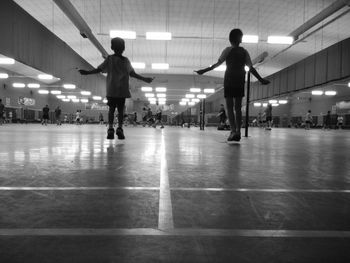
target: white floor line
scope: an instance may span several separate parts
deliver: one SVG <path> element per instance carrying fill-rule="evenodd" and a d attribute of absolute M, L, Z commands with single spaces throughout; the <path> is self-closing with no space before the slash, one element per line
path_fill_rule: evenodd
<path fill-rule="evenodd" d="M 172 209 L 171 195 L 169 185 L 169 181 L 167 164 L 165 144 L 164 135 L 162 129 L 161 144 L 161 161 L 160 178 L 160 182 L 159 205 L 159 209 L 158 228 L 163 230 L 164 229 L 173 229 L 174 227 Z"/>
<path fill-rule="evenodd" d="M 271 188 L 271 189 L 267 188 L 267 189 L 245 188 L 202 188 L 178 187 L 174 187 L 169 190 L 176 191 L 203 191 L 224 192 L 226 191 L 231 192 L 279 192 L 283 193 L 284 192 L 288 193 L 292 192 L 309 193 L 350 193 L 350 190 L 344 189 L 275 189 Z"/>
<path fill-rule="evenodd" d="M 176 229 L 165 229 L 165 230 L 150 228 L 136 228 L 104 229 L 100 228 L 96 229 L 90 228 L 30 228 L 23 228 L 21 229 L 0 229 L 0 236 L 186 236 L 190 236 L 229 237 L 247 237 L 292 238 L 350 238 L 350 231 L 308 230 L 266 230 L 244 229 L 192 229 L 188 228 Z"/>
<path fill-rule="evenodd" d="M 157 187 L 0 187 L 0 191 L 82 191 L 101 190 L 158 190 L 161 188 Z"/>

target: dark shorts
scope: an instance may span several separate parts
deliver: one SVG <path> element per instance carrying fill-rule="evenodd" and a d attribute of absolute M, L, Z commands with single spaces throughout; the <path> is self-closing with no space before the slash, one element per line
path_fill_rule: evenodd
<path fill-rule="evenodd" d="M 225 72 L 224 81 L 224 97 L 244 97 L 245 79 L 245 73 L 241 74 L 234 74 L 227 71 Z"/>
<path fill-rule="evenodd" d="M 306 124 L 311 124 L 311 121 L 305 121 Z"/>
<path fill-rule="evenodd" d="M 161 122 L 162 117 L 162 113 L 157 113 L 156 116 L 156 120 L 160 120 Z"/>
<path fill-rule="evenodd" d="M 107 101 L 107 105 L 111 108 L 115 108 L 113 109 L 117 108 L 118 110 L 118 112 L 122 112 L 124 109 L 126 98 L 119 98 L 107 97 L 108 103 Z"/>
<path fill-rule="evenodd" d="M 43 117 L 43 119 L 48 120 L 49 119 L 49 115 L 44 114 Z"/>
<path fill-rule="evenodd" d="M 266 117 L 266 121 L 272 121 L 272 117 L 271 116 L 267 116 L 269 117 Z"/>

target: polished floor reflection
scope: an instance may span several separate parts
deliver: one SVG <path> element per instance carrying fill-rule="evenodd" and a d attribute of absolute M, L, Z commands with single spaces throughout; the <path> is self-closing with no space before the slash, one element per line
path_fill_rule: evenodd
<path fill-rule="evenodd" d="M 350 262 L 350 159 L 349 155 L 350 132 L 345 130 L 335 131 L 288 129 L 274 129 L 270 131 L 254 128 L 250 130 L 250 136 L 239 143 L 226 143 L 227 132 L 208 129 L 201 131 L 197 128 L 177 128 L 167 127 L 163 130 L 139 127 L 125 127 L 126 141 L 105 140 L 106 126 L 82 125 L 49 126 L 12 124 L 0 127 L 0 262 Z"/>

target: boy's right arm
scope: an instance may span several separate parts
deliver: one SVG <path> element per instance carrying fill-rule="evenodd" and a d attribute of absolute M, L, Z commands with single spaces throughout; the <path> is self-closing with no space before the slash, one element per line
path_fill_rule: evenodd
<path fill-rule="evenodd" d="M 78 70 L 81 75 L 85 75 L 96 74 L 101 72 L 103 71 L 99 68 L 95 68 L 97 69 L 89 70 L 91 71 L 80 69 Z"/>
<path fill-rule="evenodd" d="M 153 78 L 149 77 L 144 77 L 138 74 L 137 74 L 134 70 L 130 72 L 130 76 L 137 79 L 141 80 L 147 83 L 151 83 L 154 79 L 154 76 Z"/>

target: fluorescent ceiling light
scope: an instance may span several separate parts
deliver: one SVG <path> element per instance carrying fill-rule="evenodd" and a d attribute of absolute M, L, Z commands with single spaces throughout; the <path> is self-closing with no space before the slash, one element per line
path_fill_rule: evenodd
<path fill-rule="evenodd" d="M 179 104 L 179 105 L 184 106 L 188 103 L 184 101 L 180 101 Z"/>
<path fill-rule="evenodd" d="M 271 104 L 275 104 L 279 101 L 275 100 L 269 100 L 269 103 Z"/>
<path fill-rule="evenodd" d="M 200 93 L 201 91 L 201 89 L 199 88 L 190 88 L 190 92 L 196 93 Z"/>
<path fill-rule="evenodd" d="M 243 35 L 242 42 L 245 43 L 258 43 L 259 39 L 260 38 L 256 35 Z"/>
<path fill-rule="evenodd" d="M 102 97 L 100 96 L 93 96 L 92 99 L 95 100 L 102 100 Z"/>
<path fill-rule="evenodd" d="M 146 32 L 146 39 L 151 40 L 171 40 L 172 38 L 172 34 L 169 32 Z"/>
<path fill-rule="evenodd" d="M 80 98 L 80 102 L 84 103 L 88 103 L 89 100 L 85 98 L 81 99 Z"/>
<path fill-rule="evenodd" d="M 15 62 L 15 60 L 11 58 L 6 58 L 2 57 L 1 59 L 0 57 L 0 64 L 7 64 L 8 65 L 16 63 Z"/>
<path fill-rule="evenodd" d="M 159 101 L 158 104 L 161 105 L 165 105 L 167 103 L 164 101 Z"/>
<path fill-rule="evenodd" d="M 158 98 L 159 103 L 161 101 L 166 101 L 168 99 L 164 98 Z"/>
<path fill-rule="evenodd" d="M 313 95 L 323 95 L 323 91 L 319 90 L 314 90 L 310 93 Z"/>
<path fill-rule="evenodd" d="M 348 87 L 350 87 L 350 81 L 348 84 Z"/>
<path fill-rule="evenodd" d="M 65 99 L 67 97 L 64 95 L 57 95 L 56 97 L 59 99 Z"/>
<path fill-rule="evenodd" d="M 63 98 L 62 101 L 67 102 L 69 102 L 71 100 L 67 98 Z"/>
<path fill-rule="evenodd" d="M 131 62 L 132 67 L 135 69 L 145 69 L 146 66 L 145 63 L 141 62 Z"/>
<path fill-rule="evenodd" d="M 270 44 L 292 44 L 294 40 L 293 37 L 289 36 L 268 36 L 268 38 L 267 42 Z"/>
<path fill-rule="evenodd" d="M 76 87 L 76 85 L 72 84 L 65 84 L 62 86 L 66 89 L 75 89 Z"/>
<path fill-rule="evenodd" d="M 7 79 L 9 76 L 7 73 L 0 73 L 0 79 Z"/>
<path fill-rule="evenodd" d="M 162 93 L 158 93 L 157 96 L 159 98 L 165 98 L 166 96 L 166 94 Z"/>
<path fill-rule="evenodd" d="M 261 103 L 257 102 L 255 104 L 254 102 L 254 107 L 261 107 Z"/>
<path fill-rule="evenodd" d="M 59 90 L 51 90 L 51 92 L 49 93 L 56 95 L 57 95 L 61 94 L 61 91 Z"/>
<path fill-rule="evenodd" d="M 280 105 L 277 103 L 272 103 L 274 104 L 270 104 L 274 107 L 276 107 Z"/>
<path fill-rule="evenodd" d="M 244 67 L 244 68 L 246 72 L 249 72 L 250 68 L 247 66 Z"/>
<path fill-rule="evenodd" d="M 26 87 L 31 88 L 40 88 L 40 84 L 36 83 L 30 83 L 26 85 L 28 86 Z"/>
<path fill-rule="evenodd" d="M 107 98 L 103 99 L 103 103 L 107 103 L 109 101 L 106 99 Z"/>
<path fill-rule="evenodd" d="M 185 97 L 188 98 L 195 98 L 195 95 L 193 94 L 186 94 Z"/>
<path fill-rule="evenodd" d="M 110 37 L 112 38 L 119 37 L 123 39 L 136 39 L 136 33 L 135 31 L 131 31 L 115 30 L 110 30 Z"/>
<path fill-rule="evenodd" d="M 25 84 L 23 83 L 14 83 L 11 85 L 15 88 L 24 88 L 25 86 Z"/>
<path fill-rule="evenodd" d="M 49 74 L 39 74 L 38 77 L 39 79 L 46 80 L 52 80 L 53 78 L 53 76 Z"/>
<path fill-rule="evenodd" d="M 191 102 L 193 101 L 187 103 L 189 104 L 187 105 L 191 106 L 195 105 L 195 102 Z"/>
<path fill-rule="evenodd" d="M 157 87 L 155 88 L 156 92 L 166 92 L 167 90 L 167 88 L 165 87 Z"/>
<path fill-rule="evenodd" d="M 154 94 L 152 93 L 145 93 L 145 97 L 149 98 L 153 98 L 154 96 Z"/>
<path fill-rule="evenodd" d="M 80 102 L 80 99 L 76 98 L 71 100 L 73 101 L 71 102 L 78 103 Z"/>
<path fill-rule="evenodd" d="M 70 99 L 75 99 L 77 97 L 74 95 L 68 95 L 67 98 Z"/>
<path fill-rule="evenodd" d="M 325 91 L 325 95 L 329 96 L 333 96 L 337 94 L 337 92 L 335 91 Z"/>
<path fill-rule="evenodd" d="M 184 98 L 183 97 L 181 101 L 185 102 L 189 102 L 190 100 L 191 99 Z"/>
<path fill-rule="evenodd" d="M 152 90 L 152 87 L 141 87 L 141 91 L 146 92 L 152 92 L 153 88 Z"/>
<path fill-rule="evenodd" d="M 190 101 L 197 103 L 200 102 L 200 99 L 196 98 L 194 98 Z"/>
<path fill-rule="evenodd" d="M 86 96 L 90 96 L 91 94 L 91 92 L 89 91 L 81 91 L 81 93 L 80 91 L 81 95 Z"/>
<path fill-rule="evenodd" d="M 38 93 L 41 94 L 49 94 L 49 91 L 47 90 L 38 90 Z"/>
<path fill-rule="evenodd" d="M 156 104 L 156 101 L 155 100 L 151 100 L 150 103 L 151 104 Z"/>
<path fill-rule="evenodd" d="M 208 89 L 204 89 L 204 93 L 215 93 L 215 89 L 209 88 Z"/>
<path fill-rule="evenodd" d="M 281 104 L 287 104 L 289 102 L 286 100 L 279 100 L 278 103 Z"/>
<path fill-rule="evenodd" d="M 198 93 L 197 98 L 201 99 L 205 99 L 207 97 L 206 94 L 199 94 Z"/>
<path fill-rule="evenodd" d="M 262 103 L 263 108 L 264 107 L 267 107 L 268 103 Z"/>
<path fill-rule="evenodd" d="M 169 64 L 167 63 L 152 63 L 152 69 L 164 70 L 168 70 L 169 68 Z"/>
<path fill-rule="evenodd" d="M 226 65 L 221 65 L 217 67 L 213 70 L 216 71 L 225 71 L 226 69 Z"/>

